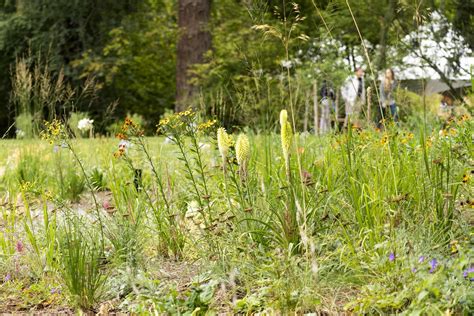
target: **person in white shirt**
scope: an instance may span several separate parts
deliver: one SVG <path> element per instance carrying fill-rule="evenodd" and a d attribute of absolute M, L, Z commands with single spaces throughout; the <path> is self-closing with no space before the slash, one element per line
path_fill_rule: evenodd
<path fill-rule="evenodd" d="M 341 88 L 341 95 L 345 103 L 345 114 L 344 127 L 346 127 L 350 118 L 352 122 L 353 121 L 357 121 L 363 104 L 365 103 L 365 85 L 363 75 L 364 77 L 364 72 L 362 68 L 358 67 L 355 71 L 354 75 L 349 76 L 346 80 Z"/>

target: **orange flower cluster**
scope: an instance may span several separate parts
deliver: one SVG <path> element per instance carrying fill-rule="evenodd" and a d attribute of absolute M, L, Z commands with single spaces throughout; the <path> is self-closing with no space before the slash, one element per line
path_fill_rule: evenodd
<path fill-rule="evenodd" d="M 139 138 L 144 136 L 144 130 L 140 128 L 140 126 L 127 117 L 121 127 L 121 131 L 115 135 L 120 141 L 118 146 L 118 150 L 114 153 L 114 157 L 118 158 L 123 156 L 126 154 L 126 150 L 130 147 L 134 139 Z"/>
<path fill-rule="evenodd" d="M 114 155 L 115 158 L 119 158 L 123 156 L 125 153 L 125 149 L 123 148 L 119 148 L 118 151 L 115 152 Z"/>
<path fill-rule="evenodd" d="M 121 140 L 127 140 L 132 137 L 143 137 L 144 135 L 144 130 L 143 130 L 135 123 L 129 118 L 127 117 L 124 122 L 121 128 L 121 132 L 116 134 L 116 138 L 120 139 Z"/>
<path fill-rule="evenodd" d="M 116 138 L 117 138 L 121 140 L 127 140 L 128 138 L 128 136 L 122 133 L 118 133 L 116 134 Z"/>

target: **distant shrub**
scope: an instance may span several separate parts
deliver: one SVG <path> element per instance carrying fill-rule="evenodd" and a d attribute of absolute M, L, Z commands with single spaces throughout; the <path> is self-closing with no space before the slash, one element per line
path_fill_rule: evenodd
<path fill-rule="evenodd" d="M 439 104 L 439 98 L 437 94 L 427 96 L 423 101 L 423 97 L 415 93 L 405 89 L 398 89 L 396 93 L 396 100 L 400 118 L 401 121 L 406 123 L 410 129 L 420 126 L 425 122 L 424 117 L 424 106 L 426 106 L 426 115 L 428 119 L 425 123 L 430 123 L 435 122 L 436 115 Z"/>

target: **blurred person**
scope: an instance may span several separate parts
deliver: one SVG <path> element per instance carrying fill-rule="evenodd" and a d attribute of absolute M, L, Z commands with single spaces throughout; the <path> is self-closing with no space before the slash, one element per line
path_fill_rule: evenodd
<path fill-rule="evenodd" d="M 341 88 L 341 95 L 345 103 L 345 114 L 344 127 L 346 127 L 349 120 L 353 121 L 357 123 L 360 113 L 362 106 L 365 102 L 365 98 L 366 92 L 365 93 L 364 71 L 360 66 L 355 70 L 354 74 L 348 77 Z"/>
<path fill-rule="evenodd" d="M 393 118 L 394 122 L 398 122 L 398 113 L 395 98 L 395 92 L 397 84 L 395 78 L 394 72 L 391 68 L 387 68 L 384 75 L 381 80 L 379 89 L 380 99 L 380 105 L 379 109 L 381 110 L 380 117 L 382 119 L 387 119 L 389 115 Z"/>
<path fill-rule="evenodd" d="M 335 112 L 335 94 L 333 89 L 325 79 L 320 92 L 321 96 L 321 104 L 322 108 L 320 122 L 320 129 L 321 133 L 325 133 L 330 130 L 331 116 L 330 118 L 331 112 Z"/>

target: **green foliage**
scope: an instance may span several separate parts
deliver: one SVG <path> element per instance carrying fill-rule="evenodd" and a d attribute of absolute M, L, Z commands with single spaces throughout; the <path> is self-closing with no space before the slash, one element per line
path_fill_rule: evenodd
<path fill-rule="evenodd" d="M 148 313 L 152 311 L 169 314 L 202 315 L 214 315 L 216 311 L 212 308 L 213 298 L 218 286 L 219 282 L 215 280 L 207 278 L 197 278 L 191 281 L 190 287 L 183 293 L 179 293 L 175 287 L 155 281 L 150 281 L 150 275 L 139 274 L 133 281 L 135 287 L 141 288 L 140 294 L 136 292 L 128 294 L 120 306 L 123 310 L 128 310 L 134 313 Z"/>
<path fill-rule="evenodd" d="M 71 67 L 70 63 L 81 57 L 82 53 L 90 49 L 101 50 L 103 43 L 107 42 L 108 32 L 119 25 L 122 18 L 141 7 L 141 1 L 117 1 L 107 0 L 103 1 L 91 0 L 82 1 L 76 0 L 49 0 L 39 2 L 31 1 L 0 3 L 0 49 L 2 57 L 0 61 L 0 67 L 5 74 L 9 73 L 12 68 L 15 73 L 14 64 L 17 58 L 27 55 L 47 57 L 49 68 L 55 78 L 64 68 L 64 75 L 74 87 L 80 86 L 82 82 L 80 72 Z M 0 97 L 3 108 L 0 112 L 0 117 L 2 136 L 7 127 L 8 115 L 14 111 L 7 111 L 10 97 L 11 85 L 9 76 L 3 76 L 0 80 Z M 88 110 L 89 103 L 74 104 L 79 110 L 84 111 Z M 109 102 L 99 103 L 104 111 Z M 113 97 L 107 100 L 113 101 L 117 97 Z"/>
<path fill-rule="evenodd" d="M 432 260 L 436 259 L 437 255 L 430 256 L 426 255 L 415 257 L 408 255 L 397 256 L 394 262 L 381 262 L 378 268 L 385 270 L 380 276 L 380 283 L 364 286 L 359 299 L 345 307 L 356 313 L 399 313 L 407 315 L 439 314 L 443 311 L 449 311 L 455 314 L 469 313 L 474 307 L 474 296 L 471 289 L 471 280 L 463 274 L 469 268 L 474 254 L 468 242 L 461 245 L 455 244 L 454 249 L 456 253 L 449 257 L 439 259 L 439 254 L 434 270 Z"/>
<path fill-rule="evenodd" d="M 93 49 L 84 52 L 81 57 L 74 61 L 72 65 L 81 72 L 81 77 L 94 76 L 104 84 L 103 94 L 112 97 L 120 96 L 120 106 L 117 115 L 124 116 L 127 112 L 136 113 L 146 118 L 144 126 L 152 131 L 156 122 L 165 109 L 173 107 L 175 92 L 175 51 L 177 30 L 173 8 L 173 1 L 161 1 L 151 0 L 144 1 L 142 9 L 124 18 L 117 27 L 113 28 L 108 34 L 108 40 L 100 51 Z"/>
<path fill-rule="evenodd" d="M 465 14 L 471 6 L 463 1 L 438 1 L 424 2 L 417 5 L 404 1 L 357 0 L 350 3 L 344 0 L 326 1 L 300 0 L 294 3 L 277 0 L 243 2 L 223 0 L 212 5 L 212 17 L 209 27 L 213 40 L 213 49 L 207 54 L 205 63 L 194 68 L 201 95 L 198 104 L 211 116 L 216 116 L 227 126 L 249 123 L 257 128 L 270 127 L 273 115 L 289 101 L 288 86 L 292 86 L 292 100 L 300 118 L 303 114 L 305 101 L 311 89 L 307 75 L 314 79 L 331 81 L 337 88 L 343 78 L 358 62 L 368 66 L 370 58 L 374 73 L 367 73 L 375 80 L 380 69 L 402 63 L 399 57 L 417 45 L 404 46 L 400 39 L 422 25 L 428 23 L 432 11 L 442 12 L 472 48 L 469 19 Z M 146 118 L 144 126 L 147 132 L 154 130 L 154 124 L 166 109 L 174 108 L 177 24 L 176 0 L 118 1 L 47 0 L 40 3 L 32 2 L 2 4 L 0 18 L 0 50 L 2 54 L 0 68 L 5 74 L 12 70 L 12 78 L 18 69 L 17 58 L 23 56 L 42 56 L 43 63 L 47 64 L 52 78 L 59 77 L 63 68 L 66 81 L 75 89 L 82 85 L 85 78 L 92 75 L 100 82 L 100 102 L 87 101 L 74 104 L 74 110 L 89 112 L 98 124 L 97 131 L 104 132 L 114 119 L 125 116 L 128 112 L 140 114 Z M 0 111 L 1 130 L 5 131 L 11 124 L 13 111 L 6 108 L 11 94 L 11 78 L 4 76 L 0 81 L 0 99 L 5 111 Z M 290 72 L 292 84 L 282 77 L 285 72 L 280 63 L 287 59 L 304 69 L 304 76 L 300 76 L 293 66 Z M 271 27 L 284 37 L 262 36 L 253 26 Z M 458 51 L 449 57 L 453 65 L 457 64 L 459 56 Z M 367 52 L 361 45 L 362 38 L 366 43 Z M 109 107 L 117 99 L 120 106 Z M 34 61 L 29 59 L 28 66 L 34 67 Z M 299 41 L 303 33 L 308 41 Z M 396 49 L 396 54 L 389 53 L 390 49 Z M 363 56 L 363 61 L 357 60 L 357 56 Z M 281 45 L 283 40 L 289 45 Z"/>

